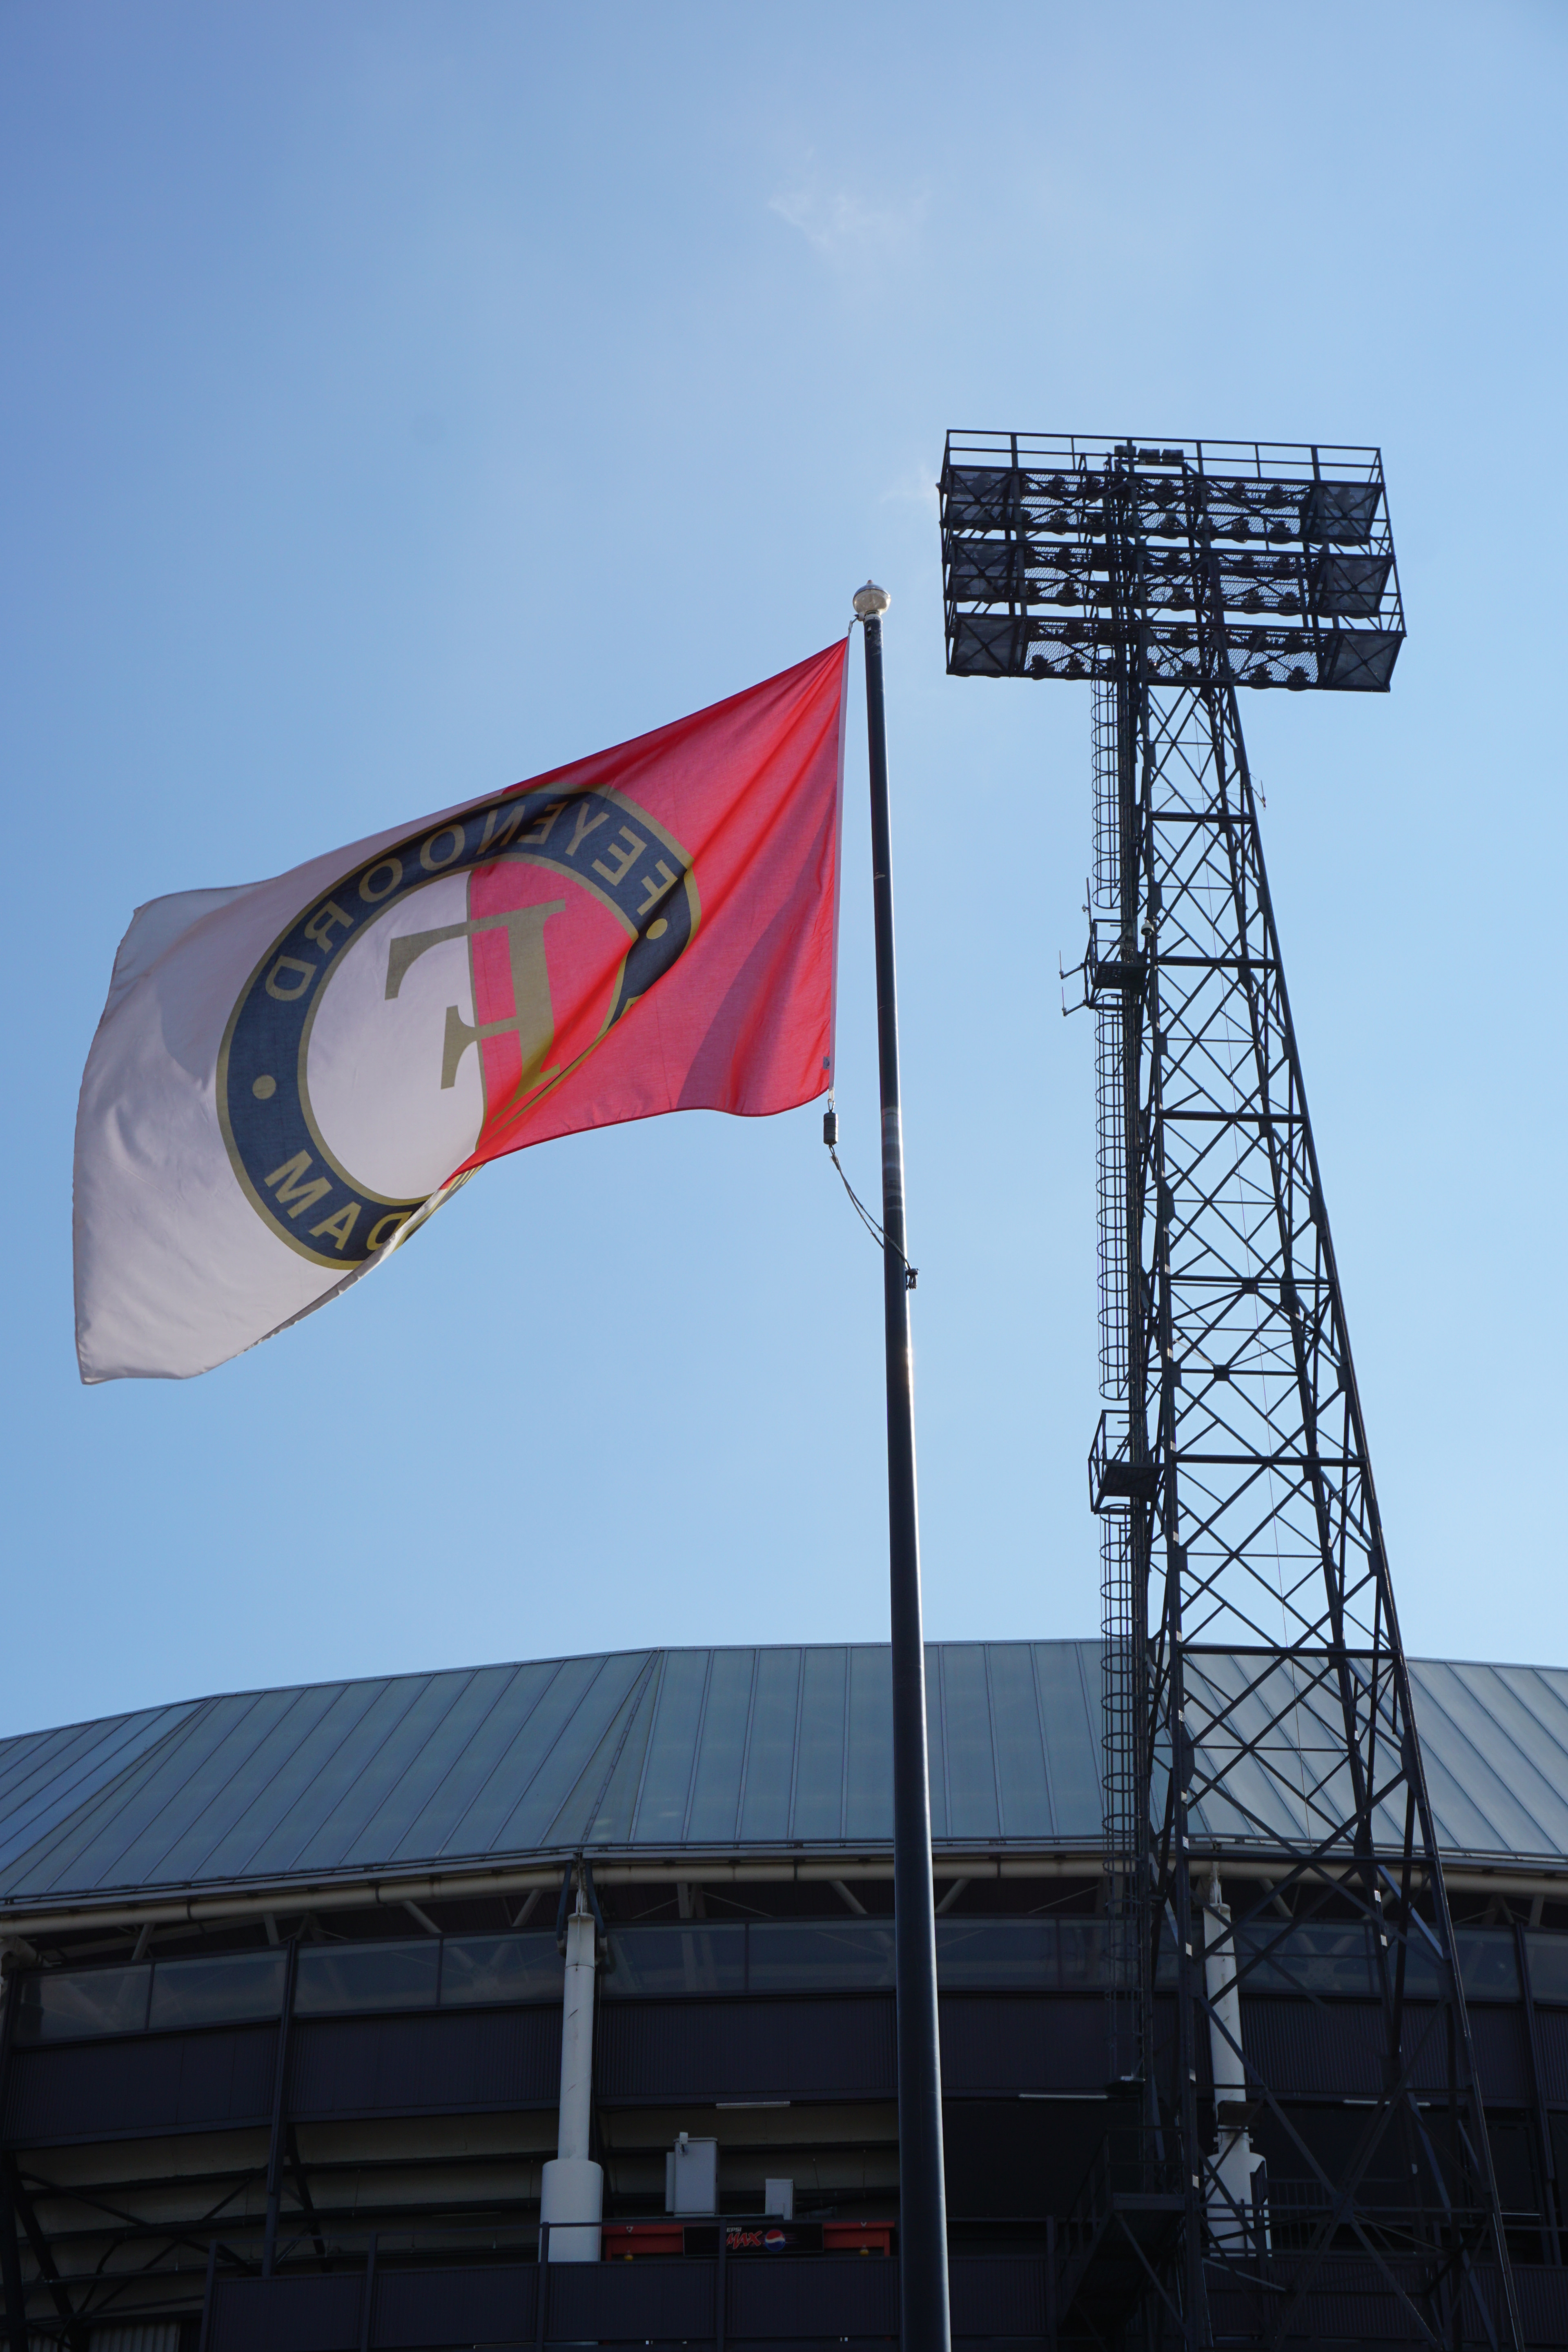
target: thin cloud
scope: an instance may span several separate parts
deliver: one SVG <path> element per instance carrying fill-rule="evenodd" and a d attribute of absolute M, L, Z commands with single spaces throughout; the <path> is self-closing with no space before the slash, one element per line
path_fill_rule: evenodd
<path fill-rule="evenodd" d="M 912 462 L 901 475 L 882 490 L 880 498 L 882 503 L 911 504 L 934 509 L 939 502 L 935 478 L 936 462 L 928 460 Z"/>
<path fill-rule="evenodd" d="M 818 253 L 836 264 L 887 256 L 913 243 L 924 220 L 929 203 L 924 189 L 912 192 L 900 199 L 868 202 L 847 187 L 828 184 L 819 173 L 809 171 L 794 185 L 771 197 L 768 208 L 798 231 Z"/>

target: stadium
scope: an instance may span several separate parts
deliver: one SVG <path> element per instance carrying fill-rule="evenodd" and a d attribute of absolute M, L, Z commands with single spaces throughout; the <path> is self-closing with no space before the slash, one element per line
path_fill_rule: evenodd
<path fill-rule="evenodd" d="M 97 2352 L 320 2352 L 574 2342 L 740 2346 L 878 2343 L 898 2335 L 900 2188 L 894 2053 L 889 1657 L 879 1646 L 642 1651 L 220 1696 L 9 1739 L 1 1749 L 6 2344 Z M 928 1684 L 953 2335 L 969 2345 L 1109 2342 L 1139 2294 L 1131 2241 L 1104 2228 L 1122 2111 L 1109 2062 L 1101 1644 L 1047 1641 L 931 1645 Z M 1415 1661 L 1411 1674 L 1526 2338 L 1568 2345 L 1560 2174 L 1568 2155 L 1568 1673 Z M 1381 2024 L 1367 1927 L 1322 1872 L 1310 1889 L 1258 1822 L 1293 1773 L 1312 1774 L 1313 1715 L 1257 1700 L 1275 1726 L 1251 1786 L 1231 1767 L 1225 1802 L 1194 1812 L 1193 1861 L 1217 1909 L 1279 1883 L 1268 1948 L 1240 1993 L 1242 2042 L 1285 2098 L 1292 2130 L 1254 2118 L 1269 2259 L 1282 2263 L 1315 2215 L 1299 2144 L 1336 2160 L 1380 2090 Z M 540 2263 L 542 2183 L 563 2132 L 563 1949 L 573 1914 L 593 1923 L 588 2149 L 604 2182 L 591 2258 Z M 1353 2250 L 1324 2264 L 1297 2340 L 1404 2340 L 1401 2300 Z M 1152 2262 L 1180 2211 L 1145 2196 L 1137 2224 Z M 1197 2095 L 1210 2128 L 1226 2085 L 1200 2048 Z M 1163 2105 L 1173 2099 L 1170 2035 L 1155 2053 Z M 1156 1973 L 1155 2015 L 1171 2017 L 1168 1954 Z"/>
<path fill-rule="evenodd" d="M 1385 692 L 1405 631 L 1379 450 L 984 433 L 950 434 L 939 487 L 949 674 L 1091 683 L 1095 832 L 1079 988 L 1095 1034 L 1100 1410 L 1086 1467 L 1100 1537 L 1101 1641 L 922 1642 L 882 634 L 889 593 L 869 580 L 852 597 L 865 653 L 883 1178 L 880 1222 L 849 1192 L 882 1256 L 888 1446 L 889 1646 L 672 1648 L 236 1695 L 13 1741 L 3 1754 L 0 1933 L 7 1961 L 0 2260 L 11 2352 L 448 2352 L 477 2346 L 1069 2346 L 1140 2352 L 1378 2344 L 1568 2346 L 1558 2168 L 1568 2075 L 1568 1683 L 1548 1671 L 1406 1661 L 1240 724 L 1239 688 Z M 139 911 L 89 1061 L 78 1133 L 79 1351 L 88 1381 L 203 1372 L 313 1312 L 484 1160 L 590 1128 L 697 1106 L 760 1116 L 827 1097 L 822 1139 L 836 1155 L 830 874 L 845 663 L 838 646 L 654 736 L 202 906 Z M 381 1135 L 423 1139 L 401 1191 L 329 1150 L 313 1108 L 369 1070 Z M 381 1026 L 415 964 L 451 949 L 426 1010 L 446 1003 L 440 1056 Z M 448 1129 L 425 1116 L 481 1039 L 506 1050 Z M 310 1077 L 330 995 L 349 1041 Z M 555 971 L 542 940 L 576 890 Z"/>

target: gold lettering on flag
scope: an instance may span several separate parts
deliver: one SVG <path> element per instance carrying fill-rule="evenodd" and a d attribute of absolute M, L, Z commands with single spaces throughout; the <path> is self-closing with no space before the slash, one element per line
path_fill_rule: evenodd
<path fill-rule="evenodd" d="M 639 920 L 650 911 L 676 885 L 679 877 L 662 858 L 656 861 L 654 875 L 645 875 L 639 878 L 647 893 L 637 907 L 637 913 Z"/>
<path fill-rule="evenodd" d="M 333 1238 L 335 1247 L 340 1254 L 343 1251 L 361 1213 L 361 1204 L 353 1202 L 310 1229 L 312 1239 L 328 1234 Z"/>
<path fill-rule="evenodd" d="M 629 868 L 647 845 L 646 839 L 637 835 L 627 826 L 622 824 L 614 842 L 606 846 L 606 858 L 615 862 L 606 864 L 605 859 L 595 859 L 592 869 L 602 876 L 615 887 L 618 887 Z"/>
<path fill-rule="evenodd" d="M 279 1202 L 293 1203 L 289 1212 L 290 1218 L 297 1220 L 303 1211 L 323 1198 L 331 1190 L 329 1179 L 318 1178 L 306 1184 L 303 1180 L 313 1163 L 310 1154 L 302 1150 L 263 1179 L 265 1184 L 275 1192 Z"/>
<path fill-rule="evenodd" d="M 315 968 L 300 959 L 281 954 L 276 960 L 266 979 L 265 985 L 268 993 L 279 1001 L 290 1002 L 301 996 L 311 984 L 316 975 Z M 281 975 L 287 971 L 300 975 L 292 986 L 283 984 Z"/>
<path fill-rule="evenodd" d="M 303 927 L 305 936 L 322 950 L 323 955 L 331 956 L 334 944 L 329 936 L 333 927 L 351 928 L 354 919 L 341 908 L 334 900 L 328 899 Z"/>
<path fill-rule="evenodd" d="M 608 811 L 602 811 L 595 815 L 590 814 L 590 803 L 584 799 L 577 809 L 573 834 L 565 854 L 574 857 L 586 835 L 608 822 Z"/>

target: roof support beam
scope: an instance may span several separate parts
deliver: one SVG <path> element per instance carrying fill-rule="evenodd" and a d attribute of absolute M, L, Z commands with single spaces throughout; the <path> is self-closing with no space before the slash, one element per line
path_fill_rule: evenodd
<path fill-rule="evenodd" d="M 328 1885 L 270 1885 L 265 1892 L 156 1897 L 8 1916 L 0 1908 L 0 1937 L 14 1939 L 24 1933 L 47 1942 L 63 1934 L 155 1923 L 200 1925 L 386 1906 L 406 1909 L 412 1901 L 466 1899 L 558 1890 L 562 1864 L 558 1859 L 485 1873 L 390 1879 L 367 1877 Z M 594 1864 L 594 1879 L 599 1886 L 626 1885 L 829 1884 L 837 1878 L 891 1879 L 891 1853 L 881 1853 L 811 1861 L 787 1859 L 612 1861 Z M 1101 1865 L 1099 1846 L 1078 1854 L 939 1854 L 934 1874 L 944 1879 L 959 1874 L 973 1878 L 1096 1877 Z"/>
<path fill-rule="evenodd" d="M 559 1888 L 559 1860 L 485 1873 L 411 1878 L 348 1880 L 329 1885 L 278 1886 L 258 1893 L 143 1899 L 0 1916 L 0 1939 L 15 1948 L 22 1937 L 47 1945 L 64 1935 L 117 1928 L 219 1924 L 382 1906 L 408 1909 L 414 1901 L 469 1899 L 478 1896 L 521 1896 Z M 594 1867 L 597 1885 L 818 1884 L 892 1878 L 892 1858 L 886 1853 L 822 1859 L 606 1861 Z M 1080 1853 L 937 1853 L 933 1876 L 942 1880 L 1097 1879 L 1103 1865 L 1099 1845 Z M 1443 1876 L 1449 1889 L 1568 1901 L 1567 1857 L 1554 1870 L 1447 1866 Z M 1226 1877 L 1274 1881 L 1281 1875 L 1279 1857 L 1197 1848 L 1194 1858 L 1215 1861 Z M 1308 1874 L 1333 1881 L 1354 1865 L 1324 1859 Z"/>

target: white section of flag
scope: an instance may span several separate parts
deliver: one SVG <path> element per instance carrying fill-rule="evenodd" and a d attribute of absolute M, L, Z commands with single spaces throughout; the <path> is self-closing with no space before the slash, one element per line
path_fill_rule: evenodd
<path fill-rule="evenodd" d="M 410 828 L 401 825 L 310 861 L 279 877 L 251 886 L 190 891 L 154 900 L 138 909 L 117 955 L 108 997 L 84 1073 L 76 1130 L 73 1215 L 79 1368 L 89 1384 L 122 1377 L 187 1378 L 226 1361 L 336 1295 L 389 1251 L 341 1277 L 298 1255 L 270 1231 L 246 1197 L 229 1159 L 217 1112 L 217 1064 L 229 1015 L 262 957 L 296 919 L 378 851 L 407 839 Z M 445 1160 L 442 1176 L 465 1154 Z"/>

